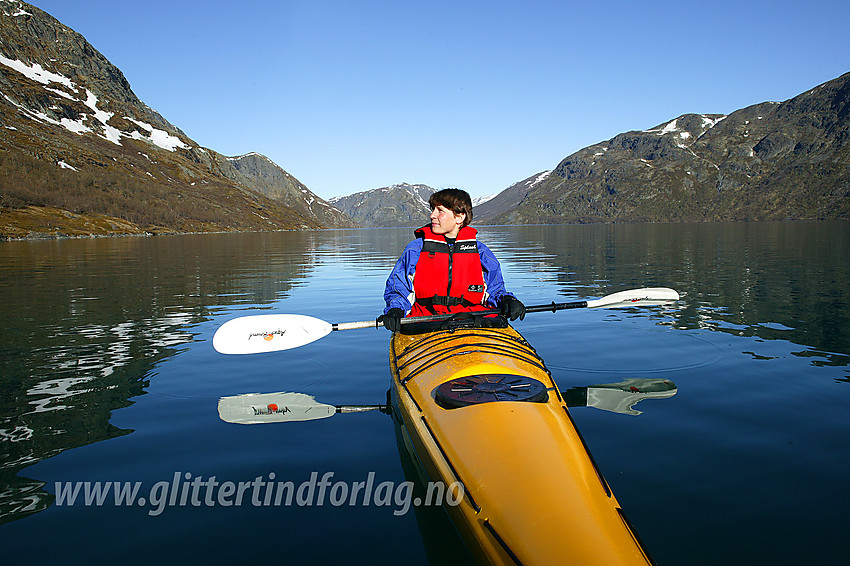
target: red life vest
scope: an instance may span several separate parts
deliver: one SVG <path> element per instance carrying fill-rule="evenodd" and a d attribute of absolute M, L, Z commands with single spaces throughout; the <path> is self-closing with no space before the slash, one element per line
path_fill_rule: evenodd
<path fill-rule="evenodd" d="M 449 246 L 444 236 L 434 234 L 429 225 L 415 231 L 416 236 L 423 239 L 423 246 L 416 265 L 413 282 L 415 301 L 408 316 L 417 316 L 463 312 L 487 309 L 482 303 L 485 299 L 485 286 L 482 268 L 476 240 L 476 230 L 468 226 L 462 227 L 458 233 L 454 246 Z"/>

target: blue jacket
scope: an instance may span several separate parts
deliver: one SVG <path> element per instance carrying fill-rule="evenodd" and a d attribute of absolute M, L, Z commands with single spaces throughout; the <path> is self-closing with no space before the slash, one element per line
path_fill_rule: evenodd
<path fill-rule="evenodd" d="M 407 314 L 410 310 L 415 299 L 413 287 L 413 280 L 416 266 L 424 243 L 421 238 L 417 238 L 408 244 L 390 274 L 386 283 L 384 295 L 386 306 L 383 313 L 387 312 L 392 308 L 400 308 Z M 494 307 L 498 307 L 503 296 L 513 294 L 506 292 L 500 265 L 493 253 L 486 245 L 479 241 L 477 242 L 485 283 L 485 304 Z"/>

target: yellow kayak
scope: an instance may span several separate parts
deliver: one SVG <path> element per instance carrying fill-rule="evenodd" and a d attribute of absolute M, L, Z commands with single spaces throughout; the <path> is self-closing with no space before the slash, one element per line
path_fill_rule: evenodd
<path fill-rule="evenodd" d="M 398 421 L 403 441 L 420 471 L 431 481 L 454 486 L 463 499 L 443 505 L 471 554 L 481 564 L 647 565 L 652 563 L 631 529 L 612 491 L 595 465 L 577 429 L 562 396 L 541 358 L 517 331 L 510 328 L 465 328 L 414 334 L 394 333 L 389 357 L 392 380 L 391 395 L 393 418 Z"/>

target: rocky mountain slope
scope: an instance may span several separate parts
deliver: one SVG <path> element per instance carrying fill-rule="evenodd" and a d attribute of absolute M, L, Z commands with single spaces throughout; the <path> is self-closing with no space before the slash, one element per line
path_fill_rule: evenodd
<path fill-rule="evenodd" d="M 11 237 L 160 232 L 263 230 L 353 226 L 353 221 L 320 199 L 282 169 L 257 153 L 231 159 L 199 145 L 137 98 L 123 74 L 81 36 L 34 6 L 15 0 L 0 0 L 0 236 Z"/>
<path fill-rule="evenodd" d="M 401 183 L 396 185 L 356 193 L 348 196 L 331 198 L 330 202 L 345 213 L 360 225 L 366 227 L 418 227 L 427 223 L 430 212 L 428 198 L 436 190 L 426 185 Z"/>
<path fill-rule="evenodd" d="M 782 103 L 766 102 L 741 109 L 729 115 L 684 115 L 648 130 L 627 132 L 569 155 L 547 177 L 534 176 L 510 188 L 481 208 L 479 221 L 496 224 L 601 222 L 762 220 L 850 218 L 850 72 Z"/>

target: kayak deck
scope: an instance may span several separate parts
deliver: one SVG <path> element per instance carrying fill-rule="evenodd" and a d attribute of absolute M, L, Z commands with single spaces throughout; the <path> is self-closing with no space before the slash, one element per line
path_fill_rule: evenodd
<path fill-rule="evenodd" d="M 594 463 L 544 362 L 518 332 L 510 328 L 471 328 L 412 335 L 394 333 L 390 350 L 393 415 L 399 422 L 405 444 L 428 481 L 450 485 L 458 481 L 463 487 L 463 498 L 458 505 L 443 505 L 471 553 L 481 564 L 652 564 L 625 518 L 614 495 Z"/>

